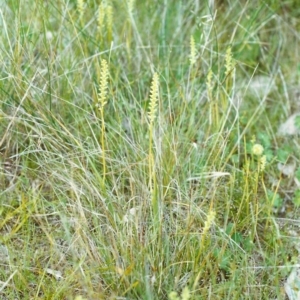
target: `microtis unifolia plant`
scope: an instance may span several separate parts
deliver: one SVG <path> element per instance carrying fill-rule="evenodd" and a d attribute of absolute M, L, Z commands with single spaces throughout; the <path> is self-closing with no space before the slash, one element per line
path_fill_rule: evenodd
<path fill-rule="evenodd" d="M 83 13 L 84 15 L 85 4 L 83 0 L 77 0 L 77 9 L 79 14 L 79 18 L 81 22 L 82 21 Z"/>
<path fill-rule="evenodd" d="M 190 54 L 189 58 L 190 62 L 190 66 L 193 66 L 196 62 L 196 49 L 195 40 L 193 36 L 191 36 L 190 39 Z"/>
<path fill-rule="evenodd" d="M 214 224 L 216 215 L 216 212 L 211 208 L 208 213 L 206 221 L 205 220 L 204 225 L 200 240 L 199 249 L 198 247 L 198 252 L 194 261 L 194 271 L 196 275 L 193 285 L 193 289 L 195 290 L 203 272 L 202 264 L 201 263 L 201 259 L 205 253 L 206 246 L 208 246 L 207 243 L 211 240 L 210 233 L 209 231 Z"/>
<path fill-rule="evenodd" d="M 152 209 L 155 221 L 158 221 L 159 215 L 159 201 L 158 196 L 157 185 L 155 165 L 155 156 L 153 146 L 154 135 L 155 125 L 155 120 L 156 116 L 159 97 L 159 78 L 157 73 L 154 73 L 151 86 L 150 95 L 150 100 L 148 113 L 149 125 L 149 163 L 148 161 L 149 169 L 149 188 L 151 193 L 152 201 Z"/>
<path fill-rule="evenodd" d="M 228 47 L 226 51 L 225 58 L 225 74 L 224 72 L 225 78 L 225 88 L 223 93 L 222 94 L 222 113 L 225 114 L 225 113 L 228 108 L 228 99 L 231 95 L 233 90 L 233 85 L 235 78 L 234 79 L 235 73 L 235 67 L 232 52 L 232 48 Z"/>
<path fill-rule="evenodd" d="M 103 39 L 103 35 L 105 16 L 105 7 L 104 2 L 101 2 L 99 5 L 98 9 L 97 22 L 97 26 L 98 30 L 99 40 L 101 40 Z"/>
<path fill-rule="evenodd" d="M 106 35 L 106 40 L 108 44 L 109 47 L 113 39 L 113 9 L 112 5 L 105 1 L 103 1 L 99 4 L 98 8 L 97 17 L 97 22 L 98 36 L 100 43 L 104 43 L 105 41 L 105 33 Z"/>
<path fill-rule="evenodd" d="M 103 183 L 105 183 L 106 173 L 106 158 L 105 153 L 106 149 L 105 138 L 105 127 L 104 112 L 104 108 L 107 103 L 107 99 L 108 79 L 109 73 L 107 61 L 103 59 L 102 58 L 100 67 L 101 67 L 100 73 L 99 90 L 97 100 L 98 101 L 96 106 L 98 110 L 97 116 L 98 114 L 100 119 L 101 125 L 101 136 L 100 141 L 102 157 L 103 177 Z"/>

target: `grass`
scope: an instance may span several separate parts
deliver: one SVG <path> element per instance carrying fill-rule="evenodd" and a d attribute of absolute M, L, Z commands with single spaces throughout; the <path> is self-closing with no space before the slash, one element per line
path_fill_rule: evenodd
<path fill-rule="evenodd" d="M 299 91 L 299 9 L 296 1 L 209 1 L 200 4 L 196 1 L 70 1 L 7 1 L 0 10 L 1 30 L 0 133 L 1 164 L 0 181 L 0 299 L 281 299 L 285 299 L 284 284 L 293 267 L 298 264 L 297 237 L 299 210 L 299 141 L 297 136 L 278 135 L 278 128 L 289 116 L 299 110 L 296 96 Z M 287 176 L 278 170 L 278 163 L 295 164 L 295 170 Z"/>

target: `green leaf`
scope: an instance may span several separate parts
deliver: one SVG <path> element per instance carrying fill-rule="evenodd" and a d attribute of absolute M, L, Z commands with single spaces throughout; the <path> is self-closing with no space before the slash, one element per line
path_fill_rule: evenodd
<path fill-rule="evenodd" d="M 257 138 L 261 143 L 264 147 L 265 148 L 271 147 L 272 145 L 272 144 L 270 136 L 265 133 L 261 132 L 260 131 L 257 135 Z"/>
<path fill-rule="evenodd" d="M 225 253 L 220 262 L 219 267 L 222 270 L 228 271 L 230 266 L 230 256 Z"/>
<path fill-rule="evenodd" d="M 225 232 L 227 235 L 231 235 L 232 234 L 232 230 L 234 226 L 235 225 L 231 222 L 230 221 L 227 225 Z"/>
<path fill-rule="evenodd" d="M 230 158 L 233 164 L 239 164 L 240 160 L 240 156 L 237 154 L 233 154 Z"/>
<path fill-rule="evenodd" d="M 295 176 L 300 182 L 300 167 L 296 170 L 295 175 Z"/>
<path fill-rule="evenodd" d="M 219 268 L 223 270 L 228 271 L 230 266 L 230 261 L 232 256 L 230 252 L 226 250 L 225 252 L 224 252 L 219 249 L 215 249 L 213 252 L 213 255 L 217 262 L 219 262 Z"/>
<path fill-rule="evenodd" d="M 300 189 L 298 189 L 297 191 L 296 189 L 294 196 L 293 200 L 292 200 L 295 206 L 299 207 L 300 205 Z"/>
<path fill-rule="evenodd" d="M 252 241 L 250 237 L 246 237 L 248 238 L 244 238 L 243 247 L 247 252 L 251 251 L 254 247 L 254 243 Z"/>
<path fill-rule="evenodd" d="M 237 232 L 235 233 L 233 233 L 231 237 L 232 239 L 233 240 L 237 243 L 239 244 L 242 243 L 243 239 L 243 237 L 241 233 Z"/>
<path fill-rule="evenodd" d="M 300 115 L 297 115 L 295 118 L 294 123 L 297 128 L 300 129 Z"/>
<path fill-rule="evenodd" d="M 272 150 L 270 149 L 265 149 L 264 154 L 264 156 L 265 154 L 268 162 L 272 160 L 274 158 L 274 154 Z"/>
<path fill-rule="evenodd" d="M 267 193 L 269 202 L 271 203 L 274 208 L 278 208 L 282 207 L 283 203 L 283 199 L 280 196 L 280 195 L 270 190 L 268 190 Z"/>
<path fill-rule="evenodd" d="M 279 161 L 284 163 L 284 161 L 285 163 L 291 154 L 292 153 L 292 149 L 289 147 L 284 147 L 286 148 L 281 148 L 277 150 L 277 155 L 276 155 Z"/>

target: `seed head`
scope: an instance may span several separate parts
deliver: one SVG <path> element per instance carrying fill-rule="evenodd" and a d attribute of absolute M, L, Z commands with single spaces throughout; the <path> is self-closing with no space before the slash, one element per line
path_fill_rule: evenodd
<path fill-rule="evenodd" d="M 264 150 L 263 146 L 259 144 L 254 144 L 252 148 L 252 151 L 253 155 L 257 156 L 261 156 Z"/>

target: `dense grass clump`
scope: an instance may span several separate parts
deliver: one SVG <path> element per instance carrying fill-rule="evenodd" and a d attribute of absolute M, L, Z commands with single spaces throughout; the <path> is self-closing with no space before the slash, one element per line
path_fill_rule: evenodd
<path fill-rule="evenodd" d="M 300 187 L 299 144 L 299 19 L 300 10 L 295 1 L 175 1 L 85 0 L 32 1 L 5 1 L 0 10 L 1 31 L 0 36 L 1 79 L 0 84 L 0 299 L 7 299 L 230 299 L 285 299 L 287 287 L 285 283 L 292 269 L 298 264 Z M 292 124 L 282 125 L 292 115 Z"/>

